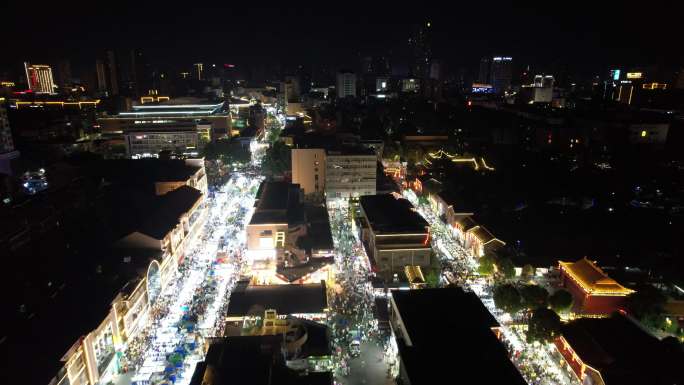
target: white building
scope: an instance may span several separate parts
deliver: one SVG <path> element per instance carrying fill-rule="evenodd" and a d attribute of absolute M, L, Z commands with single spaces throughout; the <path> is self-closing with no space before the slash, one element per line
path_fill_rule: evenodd
<path fill-rule="evenodd" d="M 356 97 L 356 75 L 352 72 L 342 71 L 337 74 L 337 84 L 336 82 L 337 90 L 337 98 Z"/>

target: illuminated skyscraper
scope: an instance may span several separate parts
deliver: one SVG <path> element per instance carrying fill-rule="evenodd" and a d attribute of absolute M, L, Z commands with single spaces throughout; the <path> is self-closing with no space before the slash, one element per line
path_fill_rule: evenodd
<path fill-rule="evenodd" d="M 37 93 L 53 93 L 55 88 L 51 66 L 46 65 L 30 64 L 26 61 L 24 64 L 29 89 Z"/>
<path fill-rule="evenodd" d="M 510 89 L 512 76 L 512 57 L 505 57 L 497 56 L 492 58 L 490 76 L 490 83 L 494 88 L 495 92 L 501 94 Z"/>
<path fill-rule="evenodd" d="M 203 63 L 196 63 L 193 65 L 195 69 L 195 73 L 197 80 L 204 80 L 204 76 Z"/>

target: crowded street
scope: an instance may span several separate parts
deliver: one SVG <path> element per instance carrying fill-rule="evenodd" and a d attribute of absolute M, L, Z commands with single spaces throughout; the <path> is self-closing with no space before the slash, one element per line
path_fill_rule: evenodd
<path fill-rule="evenodd" d="M 334 372 L 337 384 L 380 384 L 386 382 L 392 383 L 392 374 L 391 369 L 393 355 L 388 353 L 390 346 L 389 334 L 378 329 L 378 323 L 374 316 L 374 295 L 371 280 L 371 272 L 369 260 L 359 239 L 353 231 L 348 206 L 338 203 L 329 206 L 331 226 L 336 253 L 336 286 L 331 290 L 329 302 L 331 307 L 330 324 L 333 336 Z"/>
<path fill-rule="evenodd" d="M 241 258 L 245 243 L 244 226 L 254 202 L 254 195 L 260 179 L 234 174 L 222 188 L 212 191 L 205 203 L 208 217 L 203 229 L 188 245 L 185 259 L 179 267 L 175 277 L 163 290 L 143 319 L 144 327 L 121 349 L 117 373 L 110 379 L 115 384 L 136 384 L 164 383 L 189 384 L 196 363 L 203 359 L 205 338 L 222 335 L 223 324 L 221 314 L 225 311 L 231 291 L 240 269 Z"/>
<path fill-rule="evenodd" d="M 431 227 L 432 241 L 433 250 L 439 259 L 442 270 L 442 277 L 441 282 L 445 284 L 456 284 L 474 292 L 479 296 L 483 303 L 502 326 L 504 344 L 508 351 L 512 360 L 529 384 L 540 385 L 570 385 L 578 383 L 578 379 L 559 366 L 560 360 L 554 355 L 558 354 L 553 344 L 526 343 L 524 328 L 515 323 L 511 316 L 495 307 L 492 297 L 493 286 L 492 281 L 481 277 L 476 273 L 478 265 L 471 250 L 465 248 L 448 226 L 435 214 L 429 204 L 421 204 L 415 194 L 410 190 L 404 190 L 404 196 L 412 202 Z"/>

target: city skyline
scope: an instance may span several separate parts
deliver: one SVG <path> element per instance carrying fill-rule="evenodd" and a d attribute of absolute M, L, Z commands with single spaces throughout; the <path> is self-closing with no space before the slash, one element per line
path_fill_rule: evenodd
<path fill-rule="evenodd" d="M 406 41 L 415 25 L 431 22 L 433 55 L 451 65 L 476 71 L 480 57 L 495 55 L 513 56 L 519 65 L 533 64 L 545 69 L 562 64 L 572 71 L 600 74 L 605 68 L 616 65 L 645 66 L 658 64 L 667 68 L 681 64 L 682 56 L 666 39 L 657 39 L 658 36 L 675 36 L 675 15 L 656 5 L 643 5 L 639 13 L 658 15 L 654 18 L 644 17 L 632 23 L 634 8 L 594 5 L 591 9 L 576 5 L 563 10 L 544 8 L 521 8 L 494 3 L 487 6 L 461 6 L 443 9 L 426 6 L 403 10 L 375 5 L 344 8 L 304 7 L 254 8 L 241 5 L 233 7 L 190 8 L 183 12 L 146 5 L 132 7 L 103 7 L 100 13 L 88 6 L 68 10 L 61 5 L 49 5 L 28 24 L 33 31 L 8 40 L 0 69 L 15 68 L 17 61 L 54 62 L 64 59 L 67 51 L 76 68 L 92 66 L 93 57 L 106 49 L 142 49 L 156 62 L 179 67 L 202 61 L 248 65 L 260 64 L 265 60 L 283 65 L 344 63 L 348 66 L 364 55 L 391 55 L 398 62 L 406 62 Z M 28 28 L 23 18 L 14 18 L 4 25 L 8 32 Z M 7 14 L 27 14 L 28 8 L 13 3 L 4 5 Z M 64 39 L 46 38 L 51 32 L 63 26 L 66 32 L 76 25 L 74 34 L 65 33 Z"/>

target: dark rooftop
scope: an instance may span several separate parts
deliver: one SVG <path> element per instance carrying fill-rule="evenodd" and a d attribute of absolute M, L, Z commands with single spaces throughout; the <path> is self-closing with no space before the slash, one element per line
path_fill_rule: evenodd
<path fill-rule="evenodd" d="M 627 318 L 617 313 L 608 318 L 599 319 L 593 318 L 581 318 L 573 321 L 563 326 L 562 333 L 564 337 L 584 363 L 591 366 L 600 372 L 607 385 L 656 384 L 673 384 L 680 383 L 684 378 L 681 374 L 680 366 L 684 359 L 684 352 L 669 351 L 661 341 L 647 333 Z"/>
<path fill-rule="evenodd" d="M 191 380 L 190 385 L 227 385 L 231 384 L 250 385 L 332 385 L 332 372 L 297 372 L 289 369 L 285 364 L 280 349 L 282 341 L 282 336 L 249 336 L 229 337 L 218 340 L 211 344 L 208 351 L 204 362 L 198 364 Z M 207 377 L 208 381 L 204 379 L 204 372 L 210 365 L 213 370 L 212 375 Z"/>
<path fill-rule="evenodd" d="M 408 347 L 403 339 L 398 341 L 402 362 L 413 385 L 431 384 L 438 379 L 452 378 L 459 383 L 468 383 L 522 385 L 526 383 L 521 375 L 510 360 L 507 351 L 491 329 L 500 326 L 473 292 L 465 292 L 459 288 L 428 289 L 405 291 L 393 291 L 392 295 L 412 344 Z"/>
<path fill-rule="evenodd" d="M 196 189 L 185 185 L 158 198 L 158 203 L 155 212 L 140 226 L 139 231 L 152 237 L 160 240 L 176 227 L 181 216 L 189 211 L 202 197 L 202 193 Z"/>
<path fill-rule="evenodd" d="M 112 183 L 135 184 L 152 184 L 156 182 L 175 181 L 185 181 L 197 172 L 200 168 L 192 165 L 188 165 L 182 160 L 173 159 L 169 160 L 153 159 L 141 159 L 137 160 L 122 159 L 118 160 L 102 160 L 93 165 L 97 173 L 101 174 L 105 181 Z"/>
<path fill-rule="evenodd" d="M 360 197 L 360 203 L 368 219 L 371 228 L 377 233 L 423 233 L 427 231 L 428 224 L 414 209 L 412 204 L 407 200 L 403 198 L 396 198 L 391 194 L 383 194 L 379 195 L 369 195 Z"/>
<path fill-rule="evenodd" d="M 301 190 L 298 184 L 293 184 L 286 182 L 262 182 L 258 190 L 255 205 L 256 209 L 250 221 L 250 224 L 283 223 L 288 223 L 293 224 L 304 220 L 304 212 L 301 200 Z"/>
<path fill-rule="evenodd" d="M 227 316 L 242 316 L 254 312 L 262 312 L 268 309 L 275 309 L 278 314 L 291 314 L 322 313 L 328 306 L 325 281 L 321 281 L 321 283 L 315 284 L 289 285 L 267 285 L 257 286 L 247 285 L 243 282 L 239 283 L 231 295 L 227 312 Z"/>

